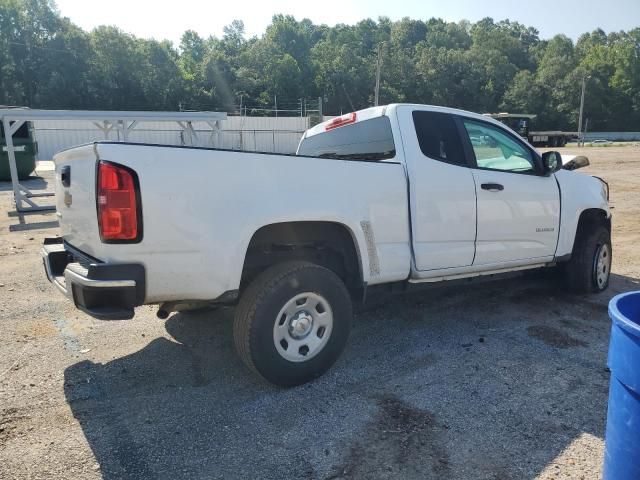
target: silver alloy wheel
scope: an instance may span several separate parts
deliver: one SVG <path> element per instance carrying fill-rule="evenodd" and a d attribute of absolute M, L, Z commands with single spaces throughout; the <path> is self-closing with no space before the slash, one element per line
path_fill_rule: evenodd
<path fill-rule="evenodd" d="M 610 274 L 611 262 L 611 253 L 608 244 L 601 244 L 595 254 L 594 262 L 593 275 L 598 289 L 603 289 L 607 282 Z"/>
<path fill-rule="evenodd" d="M 288 361 L 297 362 L 304 362 L 314 357 L 324 348 L 330 338 L 333 325 L 333 314 L 327 299 L 316 293 L 306 292 L 297 295 L 287 302 L 276 317 L 274 325 L 273 336 L 275 347 L 279 354 Z"/>

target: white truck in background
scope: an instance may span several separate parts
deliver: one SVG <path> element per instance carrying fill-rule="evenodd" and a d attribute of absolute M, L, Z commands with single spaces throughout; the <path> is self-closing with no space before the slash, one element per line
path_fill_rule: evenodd
<path fill-rule="evenodd" d="M 305 132 L 295 156 L 214 149 L 100 142 L 64 151 L 55 156 L 57 207 L 62 237 L 45 240 L 43 255 L 47 277 L 83 311 L 100 319 L 132 318 L 136 305 L 159 304 L 159 316 L 164 319 L 170 312 L 215 304 L 236 304 L 234 335 L 237 351 L 248 366 L 270 382 L 286 386 L 304 383 L 328 370 L 344 348 L 350 329 L 353 302 L 378 289 L 396 290 L 410 284 L 431 283 L 545 267 L 558 267 L 572 290 L 589 294 L 607 288 L 611 266 L 611 221 L 606 182 L 570 170 L 585 164 L 583 156 L 564 164 L 556 151 L 542 155 L 506 126 L 486 116 L 458 110 L 423 105 L 395 104 L 358 111 L 320 124 Z"/>

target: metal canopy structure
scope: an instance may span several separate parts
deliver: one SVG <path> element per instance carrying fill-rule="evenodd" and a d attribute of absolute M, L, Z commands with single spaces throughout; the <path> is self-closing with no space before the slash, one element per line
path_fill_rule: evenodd
<path fill-rule="evenodd" d="M 33 199 L 40 197 L 52 197 L 55 193 L 50 191 L 42 192 L 33 192 L 19 183 L 13 139 L 13 135 L 25 122 L 38 120 L 65 121 L 90 121 L 108 138 L 110 131 L 120 131 L 122 142 L 127 142 L 130 133 L 139 124 L 143 122 L 175 122 L 185 133 L 191 146 L 197 138 L 196 132 L 193 127 L 192 122 L 203 122 L 211 128 L 211 138 L 215 137 L 218 145 L 220 137 L 220 121 L 226 120 L 227 116 L 226 112 L 168 112 L 104 111 L 44 110 L 21 108 L 2 108 L 0 112 L 0 119 L 4 128 L 10 170 L 16 210 L 21 212 L 55 210 L 55 205 L 38 205 Z"/>

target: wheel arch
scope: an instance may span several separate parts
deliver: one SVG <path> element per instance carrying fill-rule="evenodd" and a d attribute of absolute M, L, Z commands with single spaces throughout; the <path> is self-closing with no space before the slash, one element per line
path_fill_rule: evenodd
<path fill-rule="evenodd" d="M 573 237 L 573 241 L 570 252 L 573 253 L 578 236 L 584 234 L 584 232 L 599 225 L 604 225 L 611 234 L 611 217 L 605 209 L 597 208 L 587 208 L 580 212 L 577 223 L 575 233 Z"/>
<path fill-rule="evenodd" d="M 240 279 L 240 292 L 259 274 L 273 264 L 294 260 L 308 260 L 330 269 L 341 278 L 354 298 L 363 295 L 366 282 L 365 274 L 367 266 L 366 250 L 363 251 L 356 231 L 344 223 L 333 221 L 298 220 L 271 223 L 262 226 L 253 232 L 245 250 Z"/>
<path fill-rule="evenodd" d="M 611 233 L 611 218 L 606 211 L 600 208 L 589 208 L 582 211 L 579 217 L 577 229 L 577 233 L 582 231 L 580 229 L 591 227 L 598 224 L 603 224 Z"/>

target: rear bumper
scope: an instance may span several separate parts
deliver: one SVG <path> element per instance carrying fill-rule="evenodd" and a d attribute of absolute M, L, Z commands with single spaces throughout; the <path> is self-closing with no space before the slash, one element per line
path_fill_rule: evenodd
<path fill-rule="evenodd" d="M 96 318 L 106 320 L 129 319 L 134 316 L 134 307 L 144 304 L 145 290 L 145 271 L 143 266 L 138 264 L 110 264 L 99 262 L 64 244 L 62 238 L 47 238 L 44 242 L 42 253 L 44 268 L 48 279 L 66 296 L 72 299 L 77 308 Z"/>

